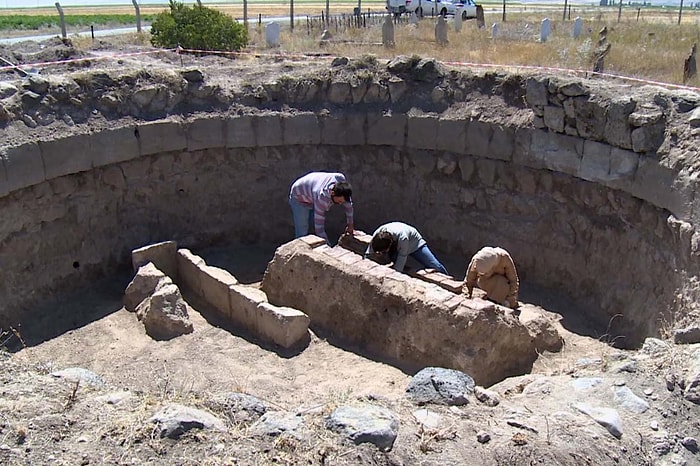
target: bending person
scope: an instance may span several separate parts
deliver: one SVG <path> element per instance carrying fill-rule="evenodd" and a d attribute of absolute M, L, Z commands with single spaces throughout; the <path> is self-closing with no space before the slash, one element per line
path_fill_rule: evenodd
<path fill-rule="evenodd" d="M 313 221 L 315 234 L 329 242 L 325 229 L 326 212 L 334 205 L 344 205 L 347 223 L 345 233 L 350 234 L 354 233 L 353 218 L 354 212 L 351 198 L 352 194 L 352 188 L 342 173 L 311 172 L 298 179 L 292 184 L 289 197 L 289 201 L 292 212 L 295 229 L 295 239 L 309 234 L 309 223 Z"/>
<path fill-rule="evenodd" d="M 477 286 L 486 292 L 487 299 L 514 309 L 518 307 L 519 279 L 512 258 L 506 250 L 498 247 L 484 247 L 473 256 L 468 267 L 463 286 L 463 292 L 471 299 L 474 286 Z"/>
<path fill-rule="evenodd" d="M 390 222 L 377 228 L 363 257 L 369 258 L 372 253 L 386 255 L 393 263 L 392 268 L 402 273 L 409 255 L 426 268 L 434 269 L 448 276 L 448 273 L 444 266 L 438 261 L 417 229 L 407 224 L 400 222 Z"/>

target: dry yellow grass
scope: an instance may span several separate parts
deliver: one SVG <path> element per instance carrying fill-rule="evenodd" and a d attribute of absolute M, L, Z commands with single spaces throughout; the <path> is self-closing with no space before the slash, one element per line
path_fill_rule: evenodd
<path fill-rule="evenodd" d="M 390 59 L 397 55 L 417 55 L 436 58 L 442 61 L 489 65 L 501 68 L 515 68 L 519 66 L 547 67 L 586 71 L 592 70 L 591 55 L 596 46 L 600 29 L 607 25 L 607 37 L 612 46 L 605 60 L 605 72 L 628 77 L 681 85 L 683 78 L 683 65 L 693 43 L 700 42 L 699 14 L 695 13 L 695 23 L 687 22 L 680 25 L 657 16 L 636 22 L 636 15 L 618 23 L 616 11 L 610 11 L 608 15 L 584 17 L 583 33 L 577 40 L 572 37 L 573 21 L 551 20 L 552 34 L 547 42 L 539 42 L 541 14 L 509 14 L 509 21 L 502 23 L 500 14 L 486 14 L 487 26 L 499 21 L 499 37 L 493 40 L 490 27 L 479 29 L 475 21 L 464 22 L 459 33 L 455 32 L 452 19 L 448 18 L 448 45 L 444 47 L 437 46 L 434 35 L 435 18 L 425 18 L 416 26 L 401 24 L 395 27 L 396 48 L 381 47 L 381 24 L 365 29 L 330 30 L 334 37 L 334 42 L 324 46 L 323 51 L 336 55 L 353 57 L 371 53 L 383 59 Z M 285 31 L 281 39 L 283 52 L 319 52 L 319 30 L 307 30 L 306 22 L 298 22 L 294 32 Z M 261 28 L 251 25 L 251 38 L 254 44 L 264 47 L 264 34 Z M 700 87 L 700 80 L 697 76 L 686 85 Z"/>

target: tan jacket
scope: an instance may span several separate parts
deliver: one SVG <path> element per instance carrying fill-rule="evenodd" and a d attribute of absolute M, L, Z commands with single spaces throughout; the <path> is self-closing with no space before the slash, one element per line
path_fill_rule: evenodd
<path fill-rule="evenodd" d="M 519 281 L 515 266 L 511 257 L 507 251 L 498 247 L 484 247 L 473 256 L 468 267 L 462 291 L 471 298 L 473 288 L 477 286 L 487 292 L 487 297 L 500 304 L 506 300 L 509 306 L 513 308 L 517 306 L 519 287 Z M 495 276 L 503 276 L 507 281 L 507 289 L 499 291 L 499 283 L 506 284 L 503 280 Z"/>

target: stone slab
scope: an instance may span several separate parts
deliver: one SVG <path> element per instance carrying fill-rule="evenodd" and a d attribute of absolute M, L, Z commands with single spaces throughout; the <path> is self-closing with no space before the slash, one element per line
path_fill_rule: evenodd
<path fill-rule="evenodd" d="M 160 121 L 148 122 L 138 126 L 138 137 L 140 152 L 141 156 L 164 153 L 164 152 L 179 151 L 187 149 L 187 138 L 185 129 L 179 121 L 167 121 Z"/>
<path fill-rule="evenodd" d="M 230 285 L 229 290 L 230 314 L 231 321 L 257 336 L 259 333 L 258 319 L 259 313 L 257 309 L 259 304 L 267 301 L 267 297 L 266 293 L 259 289 L 250 286 L 240 285 Z"/>
<path fill-rule="evenodd" d="M 5 166 L 4 157 L 0 156 L 0 198 L 6 196 L 9 192 L 9 188 Z"/>
<path fill-rule="evenodd" d="M 41 183 L 46 179 L 39 144 L 32 142 L 23 145 L 5 149 L 2 153 L 7 179 L 7 192 L 11 192 Z"/>
<path fill-rule="evenodd" d="M 200 285 L 201 283 L 202 296 L 204 300 L 218 310 L 220 315 L 228 318 L 231 314 L 230 295 L 230 286 L 238 284 L 238 280 L 226 270 L 216 267 L 207 265 L 201 268 Z"/>
<path fill-rule="evenodd" d="M 99 167 L 131 160 L 140 156 L 138 139 L 135 134 L 137 128 L 133 127 L 124 127 L 102 131 L 95 133 L 90 136 L 90 147 L 93 153 L 93 167 Z"/>
<path fill-rule="evenodd" d="M 175 241 L 166 241 L 148 245 L 132 250 L 131 256 L 132 258 L 132 267 L 135 272 L 142 266 L 151 262 L 160 270 L 172 279 L 174 283 L 178 283 L 177 244 Z"/>
<path fill-rule="evenodd" d="M 44 168 L 47 180 L 63 176 L 91 170 L 93 166 L 92 156 L 93 152 L 91 145 L 91 135 L 74 135 L 63 138 L 46 141 L 40 141 L 39 146 L 44 164 Z"/>
<path fill-rule="evenodd" d="M 260 147 L 271 146 L 279 146 L 284 144 L 281 114 L 275 113 L 259 115 L 255 116 L 255 128 L 257 145 Z"/>
<path fill-rule="evenodd" d="M 611 156 L 611 148 L 609 145 L 589 140 L 585 140 L 583 146 L 583 155 L 581 160 L 579 177 L 589 181 L 607 181 L 612 178 L 610 174 Z"/>
<path fill-rule="evenodd" d="M 466 140 L 466 152 L 471 155 L 482 157 L 489 157 L 489 144 L 493 133 L 493 129 L 492 125 L 487 123 L 476 120 L 469 121 Z"/>
<path fill-rule="evenodd" d="M 194 254 L 189 249 L 178 249 L 177 254 L 178 282 L 177 286 L 187 288 L 199 296 L 203 296 L 202 292 L 201 281 L 202 271 L 206 265 L 205 260 Z"/>
<path fill-rule="evenodd" d="M 312 113 L 301 113 L 303 114 L 285 115 L 282 120 L 283 130 L 283 139 L 285 145 L 318 145 L 321 140 L 321 131 L 317 116 Z"/>
<path fill-rule="evenodd" d="M 186 126 L 187 142 L 187 150 L 192 151 L 203 150 L 203 149 L 224 147 L 226 141 L 224 132 L 225 128 L 225 123 L 222 117 L 215 116 L 211 116 L 195 119 L 188 122 Z"/>
<path fill-rule="evenodd" d="M 446 119 L 440 118 L 438 122 L 437 145 L 437 149 L 452 152 L 458 154 L 465 154 L 465 146 L 468 123 L 463 120 L 453 119 Z"/>
<path fill-rule="evenodd" d="M 499 160 L 510 161 L 512 158 L 515 145 L 515 129 L 508 126 L 492 125 L 492 131 L 491 138 L 489 142 L 488 149 L 486 157 Z"/>
<path fill-rule="evenodd" d="M 406 143 L 407 147 L 418 149 L 427 149 L 434 150 L 437 145 L 439 119 L 435 116 L 425 115 L 419 116 L 412 116 L 407 119 L 407 136 Z"/>
<path fill-rule="evenodd" d="M 308 328 L 310 321 L 309 317 L 301 311 L 287 307 L 279 307 L 266 302 L 261 302 L 257 307 L 258 314 L 257 319 L 258 334 L 263 339 L 285 348 L 291 348 L 299 345 L 307 341 L 309 337 Z"/>
<path fill-rule="evenodd" d="M 404 145 L 407 125 L 407 115 L 401 113 L 392 115 L 382 114 L 367 114 L 367 145 L 382 145 L 400 147 Z"/>
<path fill-rule="evenodd" d="M 254 124 L 254 117 L 251 115 L 239 115 L 229 118 L 225 123 L 226 147 L 229 148 L 253 147 L 257 146 Z"/>
<path fill-rule="evenodd" d="M 350 113 L 341 115 L 328 115 L 320 117 L 322 128 L 322 133 L 321 140 L 322 144 L 335 145 L 356 145 L 361 146 L 366 144 L 364 127 L 366 119 L 365 113 Z"/>

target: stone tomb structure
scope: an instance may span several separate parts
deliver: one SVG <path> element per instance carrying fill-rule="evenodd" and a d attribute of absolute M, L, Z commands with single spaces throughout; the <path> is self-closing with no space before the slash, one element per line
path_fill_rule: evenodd
<path fill-rule="evenodd" d="M 696 199 L 700 116 L 698 94 L 568 77 L 450 71 L 431 59 L 399 57 L 386 64 L 370 61 L 338 60 L 294 76 L 269 72 L 267 81 L 258 86 L 208 81 L 206 64 L 147 76 L 127 70 L 92 70 L 50 78 L 32 76 L 3 84 L 0 137 L 0 327 L 7 328 L 32 319 L 35 306 L 58 292 L 84 286 L 130 264 L 131 250 L 166 239 L 193 251 L 212 245 L 264 241 L 285 244 L 293 234 L 287 198 L 290 182 L 312 169 L 342 171 L 354 185 L 357 227 L 366 230 L 396 218 L 417 225 L 440 255 L 467 258 L 484 245 L 500 245 L 512 253 L 524 284 L 538 285 L 564 294 L 619 345 L 634 347 L 669 325 L 679 327 L 698 317 L 698 257 L 700 205 Z M 340 234 L 343 219 L 330 215 L 329 233 Z"/>

